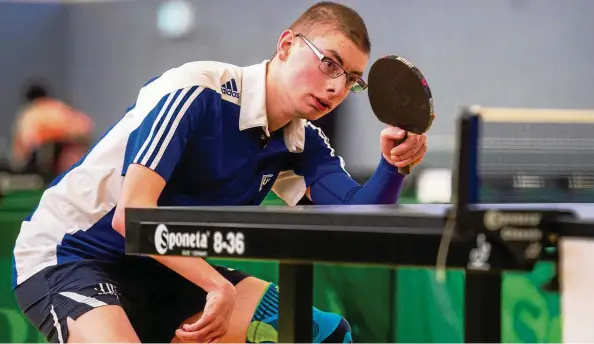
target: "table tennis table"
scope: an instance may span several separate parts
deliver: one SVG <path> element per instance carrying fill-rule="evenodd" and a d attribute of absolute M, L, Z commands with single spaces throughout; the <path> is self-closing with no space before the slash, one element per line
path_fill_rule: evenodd
<path fill-rule="evenodd" d="M 358 264 L 395 267 L 402 266 L 435 267 L 450 205 L 425 205 L 361 206 L 272 206 L 162 207 L 150 209 L 127 209 L 126 250 L 127 254 L 141 254 L 194 256 L 224 259 L 270 260 L 279 261 L 280 310 L 279 319 L 279 341 L 284 342 L 311 342 L 313 287 L 313 264 L 321 263 Z M 467 270 L 467 282 L 465 316 L 465 341 L 470 342 L 500 342 L 501 272 L 508 270 L 529 270 L 543 253 L 539 253 L 527 261 L 496 240 L 487 240 L 477 243 L 478 235 L 456 235 L 449 244 L 446 264 L 448 268 Z M 594 219 L 594 207 L 588 204 L 496 204 L 480 206 L 475 210 L 484 217 L 487 210 L 507 211 L 524 210 L 566 215 L 568 210 L 574 214 L 564 219 L 566 225 Z M 544 230 L 540 221 L 541 237 L 531 241 L 542 242 L 544 233 L 560 235 L 562 228 Z M 487 254 L 474 254 L 484 248 L 484 242 L 492 246 Z M 479 274 L 481 278 L 471 279 L 472 274 Z"/>
<path fill-rule="evenodd" d="M 549 260 L 555 263 L 557 275 L 549 285 L 562 291 L 563 341 L 594 341 L 594 326 L 583 324 L 584 319 L 594 319 L 594 306 L 590 300 L 594 284 L 594 269 L 587 267 L 594 254 L 594 206 L 574 200 L 594 200 L 594 183 L 558 188 L 557 179 L 571 178 L 576 174 L 594 178 L 594 168 L 582 162 L 583 152 L 594 152 L 594 145 L 583 143 L 571 162 L 558 153 L 554 164 L 550 154 L 534 154 L 542 159 L 533 164 L 524 153 L 558 148 L 553 131 L 564 121 L 571 124 L 564 133 L 568 143 L 575 139 L 576 128 L 588 127 L 594 130 L 594 111 L 581 111 L 484 108 L 472 105 L 460 115 L 454 204 L 385 205 L 367 206 L 267 206 L 163 207 L 126 210 L 126 253 L 142 255 L 173 255 L 207 257 L 222 259 L 275 260 L 279 262 L 280 307 L 279 314 L 279 342 L 310 342 L 312 333 L 313 265 L 317 263 L 357 264 L 393 267 L 403 266 L 434 267 L 442 272 L 446 269 L 463 269 L 465 273 L 465 323 L 464 338 L 466 342 L 501 342 L 501 281 L 503 271 L 530 271 L 538 261 Z M 508 179 L 525 169 L 546 182 L 540 189 L 557 188 L 556 202 L 565 198 L 574 203 L 542 203 L 481 202 L 480 194 L 482 178 L 495 168 L 498 177 Z M 498 124 L 514 122 L 521 123 L 523 141 L 514 141 L 513 134 L 496 140 L 497 163 L 486 169 L 479 167 L 490 150 L 480 139 L 485 130 L 485 120 Z M 501 160 L 501 142 L 525 155 L 509 154 L 509 161 Z M 530 121 L 538 122 L 534 129 L 528 130 Z M 503 131 L 508 133 L 515 128 L 506 127 Z M 590 137 L 591 130 L 581 133 Z"/>

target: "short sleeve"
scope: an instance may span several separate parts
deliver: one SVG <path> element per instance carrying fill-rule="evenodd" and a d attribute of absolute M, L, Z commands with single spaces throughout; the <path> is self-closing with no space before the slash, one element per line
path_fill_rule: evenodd
<path fill-rule="evenodd" d="M 320 128 L 308 122 L 305 129 L 305 143 L 304 150 L 298 160 L 294 168 L 295 173 L 303 177 L 307 188 L 324 176 L 334 173 L 342 173 L 348 175 L 343 158 L 337 155 L 335 150 L 331 145 L 329 139 Z"/>
<path fill-rule="evenodd" d="M 289 205 L 295 205 L 304 195 L 308 187 L 324 176 L 331 174 L 338 173 L 344 174 L 350 178 L 350 176 L 346 170 L 344 161 L 341 157 L 337 155 L 335 150 L 331 145 L 329 139 L 319 127 L 307 122 L 305 129 L 305 140 L 303 152 L 294 154 L 295 158 L 289 171 L 285 171 L 279 175 L 272 189 L 275 193 Z"/>
<path fill-rule="evenodd" d="M 174 91 L 162 97 L 149 111 L 139 125 L 130 135 L 127 143 L 124 163 L 123 174 L 125 174 L 128 166 L 132 164 L 140 164 L 156 172 L 167 181 L 171 175 L 182 155 L 188 141 L 198 125 L 201 118 L 208 107 L 209 90 L 198 86 L 193 86 Z M 142 108 L 142 104 L 136 104 L 136 108 Z"/>

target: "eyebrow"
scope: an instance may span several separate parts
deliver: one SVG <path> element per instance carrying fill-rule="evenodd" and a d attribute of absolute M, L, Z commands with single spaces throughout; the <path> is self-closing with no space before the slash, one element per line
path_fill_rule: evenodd
<path fill-rule="evenodd" d="M 338 53 L 338 52 L 332 49 L 328 49 L 328 50 L 333 56 L 341 66 L 344 66 L 344 61 Z M 363 72 L 357 71 L 353 71 L 349 73 L 352 74 L 356 74 L 354 75 L 362 76 L 363 74 Z"/>

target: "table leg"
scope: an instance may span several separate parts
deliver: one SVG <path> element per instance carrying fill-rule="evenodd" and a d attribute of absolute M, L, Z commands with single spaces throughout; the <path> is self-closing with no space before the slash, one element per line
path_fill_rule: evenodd
<path fill-rule="evenodd" d="M 466 271 L 465 283 L 465 342 L 472 343 L 501 343 L 501 288 L 502 278 L 501 273 L 481 272 L 474 272 Z"/>
<path fill-rule="evenodd" d="M 312 343 L 312 317 L 313 295 L 313 263 L 296 264 L 279 263 L 279 285 L 280 289 L 279 302 L 279 342 L 284 343 Z"/>

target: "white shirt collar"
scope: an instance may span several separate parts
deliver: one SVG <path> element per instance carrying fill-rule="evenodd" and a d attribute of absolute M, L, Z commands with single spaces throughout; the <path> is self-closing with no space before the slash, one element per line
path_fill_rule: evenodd
<path fill-rule="evenodd" d="M 257 127 L 262 127 L 267 136 L 270 136 L 267 120 L 266 109 L 266 67 L 269 60 L 262 61 L 262 63 L 245 67 L 242 68 L 242 78 L 240 106 L 239 125 L 240 130 Z M 305 134 L 305 127 L 306 121 L 303 119 L 294 119 L 283 128 L 284 134 L 284 140 L 289 151 L 297 153 L 302 152 L 304 148 Z"/>

